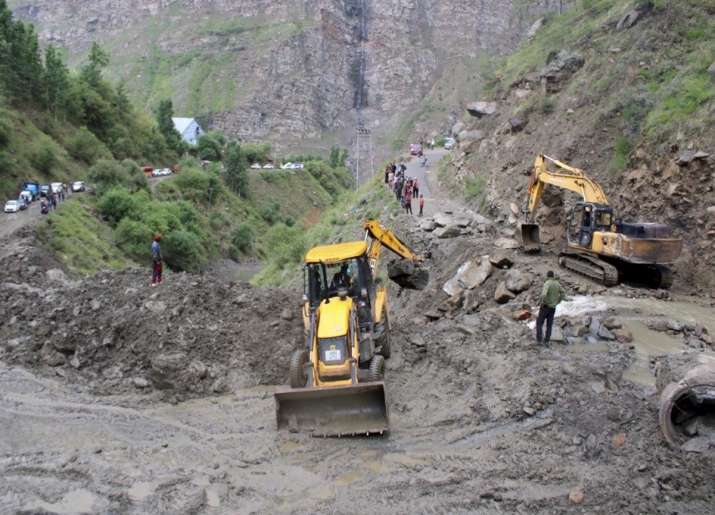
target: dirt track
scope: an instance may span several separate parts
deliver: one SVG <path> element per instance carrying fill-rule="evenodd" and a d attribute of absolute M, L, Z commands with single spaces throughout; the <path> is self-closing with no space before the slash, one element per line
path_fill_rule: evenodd
<path fill-rule="evenodd" d="M 82 283 L 65 280 L 32 244 L 29 234 L 0 264 L 2 286 L 14 293 L 0 301 L 0 433 L 0 513 L 525 513 L 711 513 L 715 494 L 712 453 L 686 454 L 666 447 L 657 429 L 653 353 L 640 350 L 657 336 L 668 339 L 663 345 L 679 349 L 683 338 L 642 329 L 632 347 L 615 342 L 536 348 L 526 323 L 511 320 L 512 310 L 533 303 L 539 282 L 504 307 L 493 302 L 493 290 L 502 273 L 498 270 L 477 292 L 479 307 L 451 306 L 441 287 L 463 260 L 494 251 L 495 233 L 485 232 L 438 241 L 403 217 L 395 221 L 419 249 L 432 251 L 432 285 L 425 293 L 393 291 L 394 355 L 388 362 L 387 386 L 392 432 L 384 438 L 322 439 L 275 431 L 273 393 L 275 379 L 285 376 L 289 348 L 301 338 L 296 292 L 262 292 L 240 284 L 220 284 L 208 277 L 175 276 L 159 289 L 146 288 L 144 271 L 105 274 Z M 587 308 L 594 314 L 597 308 L 633 327 L 652 317 L 691 317 L 712 324 L 713 307 L 706 302 L 658 300 L 627 287 L 599 293 L 576 277 L 562 278 L 572 292 L 582 287 Z M 523 259 L 514 251 L 515 266 L 538 277 L 551 264 L 542 258 Z M 582 487 L 583 504 L 573 504 L 568 494 Z M 32 273 L 19 274 L 13 266 L 32 267 Z"/>

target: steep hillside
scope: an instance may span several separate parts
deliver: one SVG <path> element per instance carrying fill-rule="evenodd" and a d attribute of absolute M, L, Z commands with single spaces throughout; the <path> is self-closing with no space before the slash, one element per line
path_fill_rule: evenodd
<path fill-rule="evenodd" d="M 112 52 L 112 76 L 123 79 L 134 97 L 149 107 L 170 96 L 181 114 L 201 116 L 230 134 L 247 139 L 271 139 L 285 146 L 291 143 L 325 150 L 335 141 L 350 141 L 358 111 L 387 143 L 393 140 L 392 132 L 420 110 L 420 101 L 440 79 L 449 80 L 454 70 L 486 54 L 499 54 L 515 48 L 535 16 L 570 3 L 563 0 L 461 0 L 449 2 L 417 2 L 358 0 L 315 0 L 176 2 L 121 0 L 95 0 L 79 3 L 66 0 L 13 0 L 11 4 L 17 15 L 38 25 L 42 39 L 67 49 L 71 62 L 78 62 L 95 39 Z"/>
<path fill-rule="evenodd" d="M 584 169 L 602 184 L 619 216 L 626 220 L 659 221 L 671 224 L 687 245 L 676 267 L 678 285 L 712 293 L 715 283 L 712 265 L 715 254 L 715 192 L 715 168 L 713 162 L 715 131 L 715 4 L 708 0 L 681 2 L 656 1 L 594 0 L 579 3 L 563 15 L 544 19 L 542 29 L 497 67 L 494 77 L 473 100 L 494 101 L 495 114 L 472 116 L 466 111 L 452 132 L 460 134 L 460 145 L 451 162 L 443 168 L 440 177 L 457 190 L 466 191 L 476 205 L 516 223 L 513 210 L 526 204 L 527 173 L 537 153 L 544 153 Z M 540 221 L 547 226 L 546 237 L 555 247 L 562 241 L 564 212 L 558 196 L 540 211 Z M 564 194 L 567 205 L 575 196 Z"/>

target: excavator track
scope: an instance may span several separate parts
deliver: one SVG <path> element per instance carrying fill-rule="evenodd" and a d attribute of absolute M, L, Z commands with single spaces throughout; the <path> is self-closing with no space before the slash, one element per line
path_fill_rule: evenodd
<path fill-rule="evenodd" d="M 562 267 L 585 276 L 606 286 L 614 286 L 618 284 L 619 280 L 619 275 L 618 270 L 615 266 L 589 254 L 569 252 L 562 252 L 559 257 L 559 263 Z"/>

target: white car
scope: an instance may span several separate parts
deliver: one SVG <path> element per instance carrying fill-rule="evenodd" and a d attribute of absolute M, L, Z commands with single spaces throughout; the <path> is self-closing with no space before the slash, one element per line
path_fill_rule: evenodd
<path fill-rule="evenodd" d="M 284 170 L 292 169 L 293 163 L 289 162 L 284 164 L 279 167 Z"/>
<path fill-rule="evenodd" d="M 26 190 L 20 193 L 20 198 L 24 198 L 28 205 L 33 201 L 33 197 L 31 192 Z"/>
<path fill-rule="evenodd" d="M 448 137 L 449 138 L 445 138 L 444 144 L 444 148 L 447 150 L 451 150 L 455 147 L 456 143 L 456 141 L 454 138 Z"/>
<path fill-rule="evenodd" d="M 59 193 L 64 190 L 63 189 L 63 183 L 58 182 L 54 182 L 50 184 L 51 191 L 54 193 Z"/>
<path fill-rule="evenodd" d="M 15 213 L 19 212 L 21 208 L 20 205 L 19 201 L 15 200 L 10 200 L 8 201 L 7 201 L 4 207 L 4 212 L 7 213 Z"/>
<path fill-rule="evenodd" d="M 263 169 L 274 169 L 275 167 L 272 163 L 268 163 L 263 166 Z"/>
<path fill-rule="evenodd" d="M 260 163 L 254 163 L 250 165 L 251 170 L 252 169 L 261 169 L 262 167 Z"/>
<path fill-rule="evenodd" d="M 84 182 L 80 181 L 74 181 L 71 186 L 71 190 L 74 192 L 80 192 L 85 191 L 85 186 Z"/>

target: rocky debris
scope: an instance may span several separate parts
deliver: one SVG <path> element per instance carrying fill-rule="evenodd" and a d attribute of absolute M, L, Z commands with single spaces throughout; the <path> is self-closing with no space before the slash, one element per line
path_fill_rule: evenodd
<path fill-rule="evenodd" d="M 403 288 L 417 290 L 422 290 L 426 288 L 429 282 L 429 274 L 428 270 L 412 262 L 403 260 L 394 260 L 388 263 L 388 274 L 389 278 Z"/>
<path fill-rule="evenodd" d="M 529 320 L 532 316 L 532 314 L 530 310 L 525 308 L 526 309 L 521 309 L 516 311 L 512 313 L 512 319 L 516 321 L 522 321 Z"/>
<path fill-rule="evenodd" d="M 465 126 L 463 122 L 456 122 L 452 127 L 450 132 L 453 137 L 458 137 L 459 134 L 464 130 Z"/>
<path fill-rule="evenodd" d="M 686 150 L 677 157 L 676 163 L 681 166 L 686 166 L 694 161 L 707 159 L 709 156 L 709 154 L 703 151 L 699 150 Z"/>
<path fill-rule="evenodd" d="M 646 325 L 650 329 L 659 332 L 666 332 L 674 336 L 681 335 L 689 346 L 701 348 L 706 345 L 713 346 L 713 340 L 706 327 L 701 324 L 689 321 L 684 321 L 673 319 L 655 318 L 647 321 Z"/>
<path fill-rule="evenodd" d="M 505 280 L 505 285 L 506 289 L 515 294 L 518 294 L 530 288 L 533 282 L 533 277 L 531 274 L 525 273 L 515 269 L 511 269 L 506 273 Z"/>
<path fill-rule="evenodd" d="M 476 101 L 468 104 L 466 108 L 469 114 L 475 117 L 480 118 L 496 113 L 498 107 L 496 102 L 482 101 Z"/>
<path fill-rule="evenodd" d="M 447 227 L 440 227 L 434 230 L 432 233 L 434 236 L 440 239 L 446 239 L 458 237 L 462 234 L 462 230 L 458 226 L 454 225 Z"/>
<path fill-rule="evenodd" d="M 516 295 L 507 289 L 505 281 L 498 282 L 494 295 L 495 301 L 500 304 L 504 304 L 516 298 Z"/>
<path fill-rule="evenodd" d="M 421 230 L 427 232 L 432 232 L 438 227 L 434 220 L 430 219 L 424 219 L 420 221 L 419 226 Z"/>

